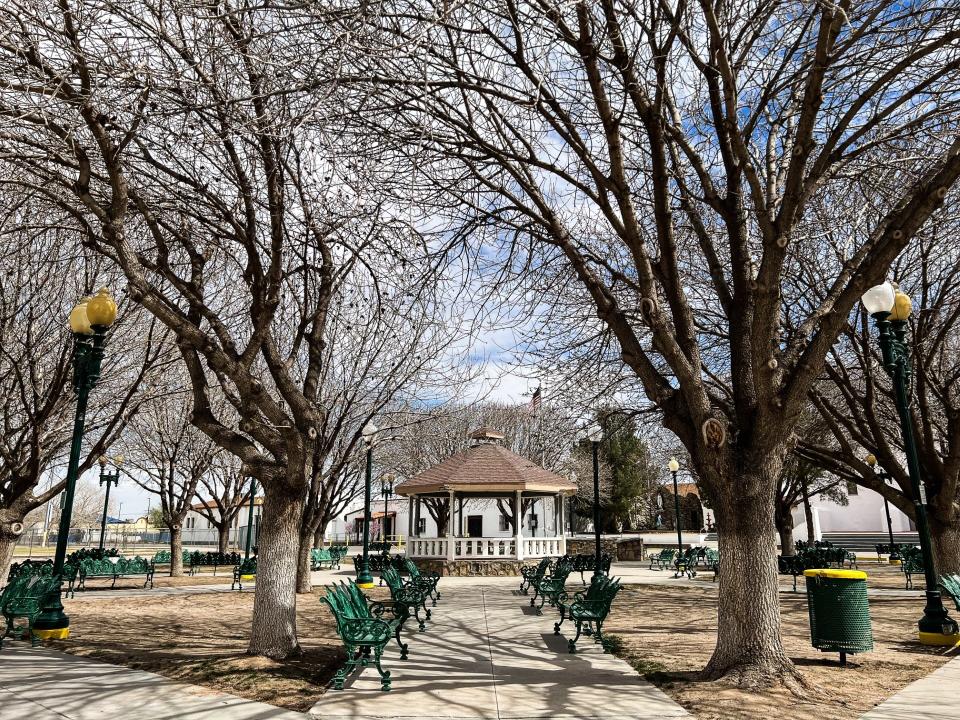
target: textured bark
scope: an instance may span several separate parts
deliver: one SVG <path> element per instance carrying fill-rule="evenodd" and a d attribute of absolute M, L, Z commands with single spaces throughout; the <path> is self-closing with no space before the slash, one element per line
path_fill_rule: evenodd
<path fill-rule="evenodd" d="M 721 562 L 719 575 L 718 636 L 714 653 L 703 673 L 708 680 L 721 678 L 746 688 L 782 684 L 794 687 L 803 684 L 782 645 L 774 521 L 773 486 L 762 477 L 741 477 L 737 483 L 726 481 L 722 484 L 728 491 L 716 501 Z M 777 477 L 777 473 L 771 472 L 768 477 Z"/>
<path fill-rule="evenodd" d="M 258 538 L 258 559 L 252 630 L 248 653 L 278 659 L 283 659 L 300 652 L 296 628 L 296 584 L 299 536 L 303 509 L 303 495 L 282 482 L 271 482 L 264 485 L 263 513 Z"/>
<path fill-rule="evenodd" d="M 298 547 L 297 562 L 296 591 L 299 593 L 310 593 L 312 589 L 310 561 L 310 552 L 314 544 L 313 532 L 308 529 L 301 529 Z"/>
<path fill-rule="evenodd" d="M 225 524 L 218 527 L 218 551 L 224 554 L 228 552 L 229 546 L 229 534 L 230 528 L 229 524 Z"/>
<path fill-rule="evenodd" d="M 322 547 L 324 539 L 326 525 L 325 523 L 322 527 L 318 527 L 315 531 L 313 535 L 313 547 L 318 548 Z"/>
<path fill-rule="evenodd" d="M 170 540 L 171 556 L 170 577 L 181 577 L 184 573 L 182 553 L 183 548 L 182 537 L 182 526 L 178 523 L 171 528 Z"/>
<path fill-rule="evenodd" d="M 780 541 L 780 554 L 786 556 L 791 556 L 795 554 L 795 548 L 793 535 L 794 527 L 794 523 L 792 513 L 789 508 L 776 512 L 776 526 Z"/>
<path fill-rule="evenodd" d="M 13 552 L 19 538 L 6 532 L 0 531 L 0 586 L 5 586 L 7 583 L 7 578 L 12 560 Z"/>
<path fill-rule="evenodd" d="M 933 543 L 934 561 L 938 575 L 955 574 L 960 574 L 960 524 L 947 525 L 931 520 L 931 534 Z"/>

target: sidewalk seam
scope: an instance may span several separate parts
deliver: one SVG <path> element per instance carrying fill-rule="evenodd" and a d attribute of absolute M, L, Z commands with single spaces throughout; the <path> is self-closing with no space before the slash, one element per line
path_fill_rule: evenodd
<path fill-rule="evenodd" d="M 498 694 L 496 673 L 493 655 L 485 595 L 485 589 L 482 585 L 480 586 L 482 604 L 484 615 L 484 619 L 488 648 L 488 652 L 490 659 L 492 685 L 495 703 L 495 711 L 498 720 L 500 720 L 499 696 Z"/>

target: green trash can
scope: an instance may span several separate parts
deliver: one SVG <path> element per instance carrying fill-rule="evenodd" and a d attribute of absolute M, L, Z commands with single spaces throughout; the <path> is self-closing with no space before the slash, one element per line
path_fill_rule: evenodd
<path fill-rule="evenodd" d="M 811 640 L 813 647 L 825 652 L 839 652 L 841 665 L 846 665 L 846 655 L 865 652 L 873 649 L 872 631 L 867 594 L 866 573 L 858 570 L 828 569 L 809 569 L 804 571 L 807 592 Z"/>

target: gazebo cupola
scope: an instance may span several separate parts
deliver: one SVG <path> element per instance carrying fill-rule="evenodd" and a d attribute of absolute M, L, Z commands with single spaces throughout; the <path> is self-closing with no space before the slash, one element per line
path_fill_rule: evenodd
<path fill-rule="evenodd" d="M 407 553 L 411 558 L 439 560 L 442 572 L 459 574 L 463 561 L 468 561 L 472 571 L 482 571 L 482 563 L 516 563 L 525 559 L 564 554 L 565 549 L 563 497 L 574 494 L 577 488 L 574 483 L 512 452 L 503 446 L 504 434 L 490 427 L 481 427 L 470 434 L 471 446 L 398 485 L 395 492 L 409 498 L 410 505 Z M 429 518 L 433 527 L 427 530 Z"/>

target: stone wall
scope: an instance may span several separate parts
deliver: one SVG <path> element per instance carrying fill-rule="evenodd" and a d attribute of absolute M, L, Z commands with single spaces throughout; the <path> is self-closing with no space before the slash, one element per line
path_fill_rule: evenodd
<path fill-rule="evenodd" d="M 572 539 L 568 538 L 566 546 L 568 554 L 573 555 L 583 554 L 587 555 L 591 555 L 595 553 L 595 540 L 592 538 L 588 539 L 582 538 Z M 601 552 L 620 559 L 618 555 L 618 538 L 601 538 Z"/>
<path fill-rule="evenodd" d="M 520 576 L 520 567 L 528 563 L 515 560 L 478 560 L 460 559 L 452 561 L 437 559 L 417 559 L 417 565 L 423 570 L 437 572 L 442 576 Z"/>
<path fill-rule="evenodd" d="M 617 559 L 620 561 L 639 561 L 645 559 L 645 551 L 644 544 L 641 538 L 620 541 L 617 545 Z"/>

